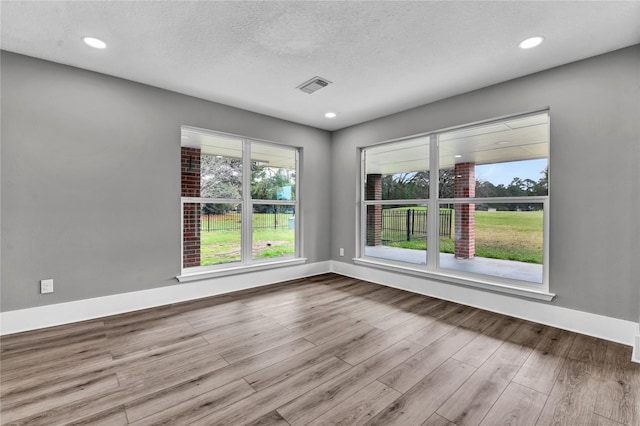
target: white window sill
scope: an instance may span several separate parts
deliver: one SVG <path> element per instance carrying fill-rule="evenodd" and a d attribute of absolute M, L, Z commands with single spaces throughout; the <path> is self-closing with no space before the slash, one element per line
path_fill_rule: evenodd
<path fill-rule="evenodd" d="M 404 273 L 426 278 L 430 278 L 465 286 L 514 295 L 537 300 L 550 301 L 555 297 L 555 294 L 544 291 L 526 287 L 515 284 L 502 283 L 481 279 L 483 278 L 470 277 L 442 271 L 430 271 L 417 267 L 395 263 L 382 262 L 378 260 L 373 260 L 366 258 L 355 258 L 351 260 L 356 264 L 396 272 Z"/>
<path fill-rule="evenodd" d="M 307 258 L 297 258 L 293 259 L 290 259 L 245 265 L 234 266 L 214 269 L 199 270 L 194 272 L 186 272 L 176 277 L 179 282 L 188 282 L 226 276 L 254 272 L 302 264 L 307 263 Z"/>

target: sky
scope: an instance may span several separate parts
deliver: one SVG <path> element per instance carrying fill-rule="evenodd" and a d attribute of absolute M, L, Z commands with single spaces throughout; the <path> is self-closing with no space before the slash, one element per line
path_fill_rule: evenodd
<path fill-rule="evenodd" d="M 481 180 L 488 181 L 495 185 L 503 184 L 504 186 L 508 186 L 512 182 L 513 178 L 518 177 L 522 179 L 530 179 L 536 182 L 540 180 L 543 176 L 540 172 L 547 166 L 547 159 L 540 159 L 538 160 L 531 160 L 483 165 L 476 165 L 475 172 L 477 180 Z"/>

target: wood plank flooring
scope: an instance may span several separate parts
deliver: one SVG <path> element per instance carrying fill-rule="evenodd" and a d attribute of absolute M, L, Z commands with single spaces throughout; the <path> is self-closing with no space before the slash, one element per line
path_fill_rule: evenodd
<path fill-rule="evenodd" d="M 42 330 L 1 337 L 0 421 L 1 425 L 319 425 L 488 426 L 501 425 L 640 426 L 640 364 L 631 363 L 631 348 L 582 335 L 333 274 L 327 274 L 256 289 Z"/>

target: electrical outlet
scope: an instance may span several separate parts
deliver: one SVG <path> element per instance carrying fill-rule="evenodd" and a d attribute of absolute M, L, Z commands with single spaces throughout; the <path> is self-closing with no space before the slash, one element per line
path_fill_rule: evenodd
<path fill-rule="evenodd" d="M 53 283 L 53 279 L 46 279 L 40 281 L 41 288 L 40 290 L 41 294 L 52 293 L 54 292 Z"/>
<path fill-rule="evenodd" d="M 339 256 L 342 256 L 340 257 L 344 256 L 344 248 L 340 248 L 339 251 Z"/>

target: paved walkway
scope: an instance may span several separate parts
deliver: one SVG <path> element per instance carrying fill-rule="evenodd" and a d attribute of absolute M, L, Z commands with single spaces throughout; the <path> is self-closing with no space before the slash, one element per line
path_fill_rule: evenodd
<path fill-rule="evenodd" d="M 537 283 L 542 283 L 543 269 L 542 265 L 508 260 L 475 257 L 471 259 L 456 259 L 453 254 L 440 253 L 440 268 L 501 277 Z M 426 251 L 392 247 L 386 246 L 369 246 L 364 249 L 367 256 L 372 257 L 415 264 L 426 264 Z"/>

